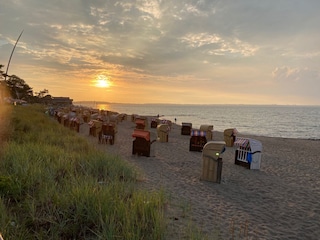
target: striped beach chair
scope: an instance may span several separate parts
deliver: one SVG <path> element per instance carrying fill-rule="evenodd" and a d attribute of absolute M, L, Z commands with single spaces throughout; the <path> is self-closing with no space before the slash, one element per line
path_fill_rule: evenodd
<path fill-rule="evenodd" d="M 204 131 L 192 129 L 191 132 L 190 142 L 189 147 L 189 151 L 196 151 L 201 152 L 204 146 L 207 142 L 206 135 L 206 131 Z"/>

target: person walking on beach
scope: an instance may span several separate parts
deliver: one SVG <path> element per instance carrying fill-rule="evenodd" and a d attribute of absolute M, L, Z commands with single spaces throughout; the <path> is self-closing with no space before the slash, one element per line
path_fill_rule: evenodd
<path fill-rule="evenodd" d="M 175 125 L 177 120 L 175 117 L 174 121 L 175 119 Z"/>

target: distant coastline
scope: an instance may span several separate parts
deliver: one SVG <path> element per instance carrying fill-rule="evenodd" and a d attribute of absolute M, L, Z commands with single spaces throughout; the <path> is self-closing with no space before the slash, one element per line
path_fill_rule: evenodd
<path fill-rule="evenodd" d="M 172 105 L 183 106 L 181 105 L 190 106 L 268 106 L 291 107 L 289 106 L 296 107 L 320 107 L 320 105 L 312 105 L 286 104 L 288 105 L 280 104 L 240 104 L 242 103 L 236 104 L 231 104 L 225 103 L 221 104 L 209 103 L 198 103 L 194 104 L 188 103 L 120 103 L 116 102 L 98 101 L 76 101 L 72 104 L 76 105 L 80 105 L 99 104 L 108 104 L 127 105 Z"/>

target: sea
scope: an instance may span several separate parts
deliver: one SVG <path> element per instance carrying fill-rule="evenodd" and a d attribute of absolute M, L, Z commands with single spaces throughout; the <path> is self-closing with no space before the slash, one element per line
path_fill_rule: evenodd
<path fill-rule="evenodd" d="M 273 137 L 305 139 L 320 140 L 320 106 L 274 105 L 214 105 L 154 104 L 129 104 L 117 103 L 95 102 L 75 102 L 74 105 L 83 106 L 101 110 L 105 110 L 128 114 L 135 114 L 143 116 L 160 116 L 158 118 L 170 120 L 179 124 L 183 122 L 192 123 L 192 128 L 199 129 L 201 125 L 213 125 L 215 131 L 223 132 L 227 128 L 236 128 L 240 134 L 251 135 Z"/>

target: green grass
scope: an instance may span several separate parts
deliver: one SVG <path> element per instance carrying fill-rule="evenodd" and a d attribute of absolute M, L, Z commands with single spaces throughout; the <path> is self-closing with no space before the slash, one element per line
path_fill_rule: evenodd
<path fill-rule="evenodd" d="M 0 168 L 0 231 L 5 239 L 149 239 L 163 239 L 165 228 L 165 221 L 163 211 L 163 206 L 166 200 L 163 192 L 145 192 L 137 188 L 137 172 L 123 160 L 98 151 L 76 133 L 62 126 L 45 114 L 42 106 L 20 106 L 8 107 L 0 106 L 1 117 L 0 122 L 1 137 Z M 7 108 L 12 108 L 12 115 L 10 112 Z"/>

